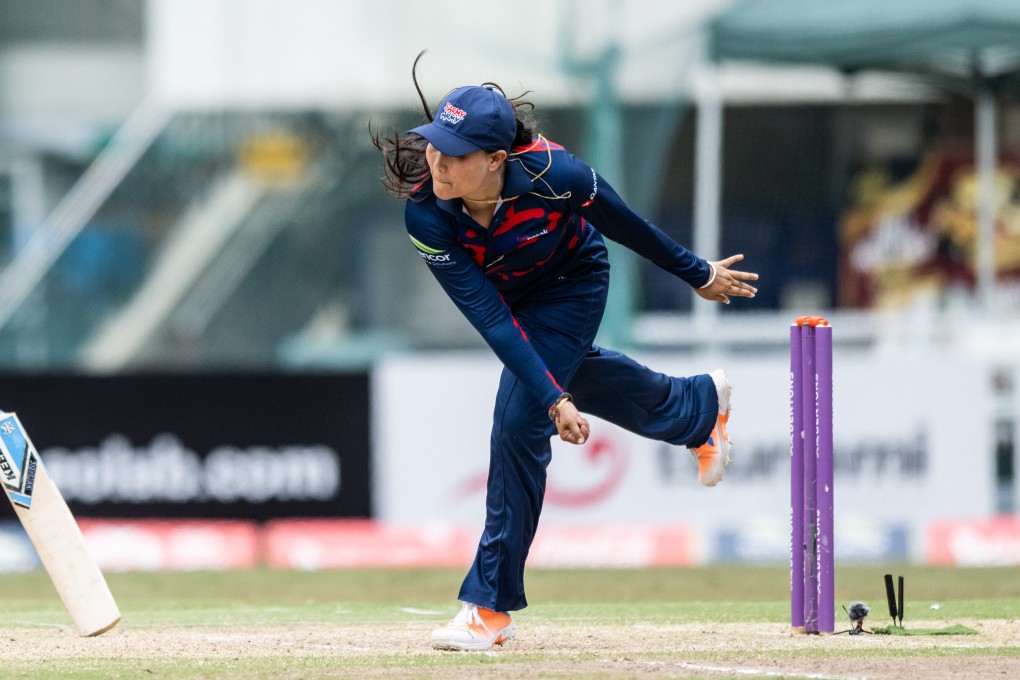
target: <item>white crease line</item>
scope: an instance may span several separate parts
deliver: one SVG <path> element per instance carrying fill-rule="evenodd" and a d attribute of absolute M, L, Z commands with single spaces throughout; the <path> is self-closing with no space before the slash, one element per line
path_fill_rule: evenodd
<path fill-rule="evenodd" d="M 771 671 L 762 669 L 731 667 L 724 667 L 712 666 L 683 662 L 679 665 L 684 668 L 692 670 L 734 674 L 743 675 L 765 677 L 788 677 L 807 678 L 813 680 L 851 680 L 850 676 L 835 676 L 813 673 L 806 674 L 788 671 Z"/>

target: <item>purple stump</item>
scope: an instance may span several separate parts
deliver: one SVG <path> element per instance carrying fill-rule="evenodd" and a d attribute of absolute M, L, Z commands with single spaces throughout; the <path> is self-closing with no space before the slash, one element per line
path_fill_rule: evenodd
<path fill-rule="evenodd" d="M 790 586 L 791 628 L 804 630 L 804 558 L 806 547 L 803 534 L 804 514 L 804 437 L 802 372 L 801 327 L 795 323 L 790 330 L 790 389 L 791 411 L 791 578 Z"/>
<path fill-rule="evenodd" d="M 816 387 L 815 352 L 815 327 L 806 324 L 801 327 L 802 371 L 802 414 L 804 431 L 803 446 L 804 450 L 803 481 L 803 519 L 802 531 L 805 547 L 803 556 L 805 579 L 801 587 L 805 589 L 804 598 L 804 623 L 805 631 L 811 633 L 818 632 L 818 602 L 816 552 L 816 510 L 817 506 L 816 489 L 817 478 Z"/>
<path fill-rule="evenodd" d="M 817 631 L 833 633 L 835 624 L 834 565 L 833 423 L 833 403 L 832 327 L 819 325 L 815 333 L 815 348 L 817 379 L 817 448 L 817 526 L 816 553 L 818 582 L 817 599 Z"/>

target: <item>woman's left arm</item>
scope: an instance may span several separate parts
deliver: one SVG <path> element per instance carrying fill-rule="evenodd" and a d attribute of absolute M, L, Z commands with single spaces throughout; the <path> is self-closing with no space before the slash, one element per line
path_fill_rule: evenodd
<path fill-rule="evenodd" d="M 588 197 L 577 208 L 582 217 L 590 221 L 601 234 L 641 255 L 661 268 L 688 282 L 705 299 L 729 303 L 729 296 L 754 297 L 757 289 L 745 282 L 757 280 L 758 274 L 730 269 L 732 265 L 743 259 L 743 255 L 736 255 L 711 263 L 699 257 L 667 235 L 662 230 L 633 211 L 604 179 L 578 159 L 570 158 L 576 164 L 571 171 L 574 186 L 570 189 L 573 195 Z"/>

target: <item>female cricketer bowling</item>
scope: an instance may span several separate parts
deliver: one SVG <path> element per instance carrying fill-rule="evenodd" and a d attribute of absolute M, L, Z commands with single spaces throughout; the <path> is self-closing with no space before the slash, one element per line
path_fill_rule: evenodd
<path fill-rule="evenodd" d="M 459 591 L 462 609 L 448 625 L 433 632 L 432 646 L 438 649 L 487 650 L 513 637 L 516 631 L 510 612 L 526 608 L 523 572 L 542 508 L 553 433 L 569 443 L 584 444 L 590 432 L 582 411 L 646 437 L 690 448 L 698 463 L 700 483 L 711 487 L 720 481 L 729 458 L 728 416 L 731 385 L 721 370 L 688 378 L 659 374 L 623 355 L 593 344 L 607 301 L 610 268 L 603 236 L 626 246 L 691 285 L 702 299 L 728 303 L 730 296 L 755 297 L 757 274 L 731 270 L 742 254 L 711 263 L 700 258 L 632 211 L 601 176 L 566 150 L 538 133 L 529 117 L 530 103 L 508 99 L 495 84 L 456 88 L 433 113 L 414 78 L 428 122 L 406 133 L 372 137 L 385 159 L 384 185 L 391 194 L 406 200 L 405 221 L 410 240 L 442 288 L 497 355 L 504 366 L 495 400 L 486 499 L 486 521 L 474 561 Z"/>

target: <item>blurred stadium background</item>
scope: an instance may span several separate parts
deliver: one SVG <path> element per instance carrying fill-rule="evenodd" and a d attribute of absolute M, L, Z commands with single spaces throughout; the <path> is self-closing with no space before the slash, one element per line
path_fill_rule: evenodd
<path fill-rule="evenodd" d="M 556 448 L 544 520 L 530 562 L 536 566 L 631 566 L 788 561 L 788 327 L 801 313 L 824 313 L 835 328 L 837 564 L 898 561 L 942 565 L 1020 565 L 1016 439 L 1020 292 L 1020 8 L 1013 0 L 880 2 L 571 0 L 431 5 L 400 0 L 353 3 L 325 0 L 0 0 L 0 407 L 20 414 L 105 569 L 468 565 L 481 527 L 490 409 L 499 366 L 432 281 L 405 237 L 401 204 L 385 196 L 368 129 L 408 128 L 420 118 L 409 69 L 417 52 L 428 49 L 418 74 L 432 105 L 456 85 L 496 81 L 512 95 L 529 90 L 545 133 L 596 166 L 641 213 L 706 258 L 741 252 L 761 277 L 758 297 L 724 306 L 697 303 L 681 283 L 615 247 L 612 302 L 602 340 L 660 368 L 687 375 L 725 366 L 735 383 L 735 461 L 720 488 L 701 490 L 687 452 L 635 439 L 598 421 L 586 448 Z M 0 525 L 0 570 L 36 569 L 38 561 L 8 507 Z"/>

